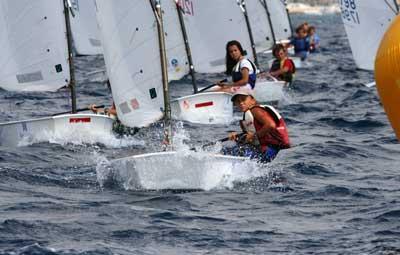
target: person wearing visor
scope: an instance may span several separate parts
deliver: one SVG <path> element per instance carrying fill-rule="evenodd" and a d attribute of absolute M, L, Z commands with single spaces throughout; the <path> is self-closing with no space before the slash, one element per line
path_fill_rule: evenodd
<path fill-rule="evenodd" d="M 283 118 L 274 107 L 267 105 L 259 105 L 256 100 L 255 100 L 251 91 L 238 91 L 233 95 L 231 100 L 234 104 L 243 114 L 243 120 L 241 120 L 240 125 L 243 131 L 242 136 L 235 132 L 231 132 L 229 135 L 229 140 L 236 141 L 236 145 L 232 147 L 223 149 L 223 154 L 227 154 L 235 156 L 243 156 L 258 160 L 261 162 L 270 162 L 275 158 L 280 150 L 290 148 L 290 142 L 287 127 Z"/>

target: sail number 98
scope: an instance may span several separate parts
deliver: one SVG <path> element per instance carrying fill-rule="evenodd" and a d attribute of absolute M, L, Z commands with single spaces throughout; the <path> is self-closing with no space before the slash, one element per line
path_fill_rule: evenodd
<path fill-rule="evenodd" d="M 344 20 L 358 24 L 360 24 L 359 16 L 357 11 L 357 7 L 355 1 L 356 0 L 341 0 L 341 12 Z"/>

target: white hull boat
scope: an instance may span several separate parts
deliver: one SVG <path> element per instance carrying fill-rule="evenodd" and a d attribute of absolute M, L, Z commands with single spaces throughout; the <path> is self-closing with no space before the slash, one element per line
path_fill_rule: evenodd
<path fill-rule="evenodd" d="M 0 145 L 14 147 L 21 145 L 25 145 L 38 142 L 47 142 L 58 137 L 67 140 L 73 139 L 75 138 L 84 143 L 91 143 L 97 140 L 96 137 L 113 136 L 112 128 L 114 120 L 108 116 L 93 114 L 86 114 L 66 114 L 50 117 L 5 123 L 0 124 Z"/>
<path fill-rule="evenodd" d="M 233 108 L 231 100 L 231 96 L 229 93 L 221 92 L 205 92 L 182 97 L 171 101 L 171 106 L 172 118 L 179 120 L 189 121 L 189 122 L 201 124 L 228 124 L 232 121 L 233 117 Z"/>
<path fill-rule="evenodd" d="M 97 175 L 100 176 L 100 184 L 112 180 L 127 189 L 140 190 L 163 190 L 167 189 L 178 190 L 209 190 L 215 188 L 225 188 L 230 185 L 235 181 L 246 181 L 251 178 L 265 174 L 266 168 L 261 164 L 243 157 L 228 156 L 210 153 L 203 153 L 183 151 L 172 151 L 168 152 L 160 152 L 137 155 L 119 159 L 113 160 L 107 163 L 101 163 L 96 167 Z"/>
<path fill-rule="evenodd" d="M 298 69 L 305 68 L 309 65 L 305 63 L 308 61 L 302 61 L 301 58 L 297 57 L 292 57 L 294 56 L 290 57 L 294 63 L 297 70 Z"/>
<path fill-rule="evenodd" d="M 274 102 L 282 100 L 284 96 L 284 92 L 283 90 L 286 83 L 285 81 L 277 81 L 279 80 L 272 81 L 260 79 L 258 79 L 255 87 L 254 90 L 255 99 L 259 102 L 265 103 L 268 102 Z"/>
<path fill-rule="evenodd" d="M 280 101 L 284 96 L 284 94 L 283 89 L 287 82 L 283 81 L 273 80 L 269 80 L 261 78 L 257 78 L 256 86 L 255 86 L 254 90 L 254 94 L 257 101 L 265 103 L 266 102 L 273 102 Z M 216 85 L 215 87 L 212 87 L 205 92 L 209 92 L 209 93 L 216 90 L 217 89 Z M 232 94 L 227 93 L 230 99 L 232 95 Z M 202 94 L 206 94 L 204 93 L 199 93 L 198 95 Z M 230 105 L 232 103 L 229 98 Z M 202 89 L 201 87 L 200 90 Z"/>

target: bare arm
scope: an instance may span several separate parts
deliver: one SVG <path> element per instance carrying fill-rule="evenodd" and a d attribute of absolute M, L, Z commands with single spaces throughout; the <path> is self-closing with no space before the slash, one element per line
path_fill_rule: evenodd
<path fill-rule="evenodd" d="M 88 108 L 94 112 L 92 113 L 101 114 L 99 113 L 110 115 L 117 115 L 117 112 L 114 104 L 109 108 L 96 108 L 96 106 L 97 105 L 93 104 L 88 107 Z"/>
<path fill-rule="evenodd" d="M 280 69 L 273 72 L 271 72 L 269 73 L 273 76 L 275 76 L 275 77 L 288 72 L 289 70 L 290 69 L 286 66 L 285 66 L 281 68 Z"/>
<path fill-rule="evenodd" d="M 117 115 L 117 111 L 114 102 L 111 107 L 108 109 L 107 114 L 110 115 L 115 115 L 116 116 Z"/>
<path fill-rule="evenodd" d="M 244 86 L 248 84 L 249 80 L 249 69 L 245 67 L 241 69 L 242 79 L 233 83 L 232 86 Z"/>
<path fill-rule="evenodd" d="M 230 87 L 243 86 L 247 85 L 249 82 L 249 69 L 247 67 L 243 67 L 241 70 L 242 78 L 241 80 L 231 83 L 228 84 L 224 83 L 218 83 L 219 86 L 225 86 Z"/>

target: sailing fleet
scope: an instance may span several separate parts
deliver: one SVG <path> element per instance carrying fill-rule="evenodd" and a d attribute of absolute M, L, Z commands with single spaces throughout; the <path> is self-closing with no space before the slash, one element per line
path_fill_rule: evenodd
<path fill-rule="evenodd" d="M 2 2 L 0 7 L 4 17 L 0 25 L 5 35 L 2 40 L 9 56 L 3 58 L 5 69 L 0 76 L 0 87 L 12 91 L 55 91 L 66 86 L 71 90 L 71 113 L 37 119 L 8 122 L 0 124 L 0 144 L 17 146 L 23 138 L 32 140 L 41 133 L 60 133 L 72 130 L 94 130 L 101 134 L 110 134 L 113 120 L 105 116 L 76 112 L 75 72 L 73 62 L 75 55 L 89 55 L 103 53 L 114 101 L 121 123 L 130 127 L 144 127 L 162 118 L 163 114 L 163 90 L 160 81 L 162 70 L 154 63 L 159 63 L 160 59 L 154 34 L 155 15 L 149 13 L 152 1 L 131 1 L 132 6 L 138 13 L 128 15 L 127 10 L 116 13 L 108 13 L 118 8 L 124 9 L 123 3 L 109 3 L 108 8 L 100 8 L 107 3 L 100 1 L 71 1 L 63 0 L 15 1 L 7 0 Z M 291 30 L 286 6 L 280 1 L 253 1 L 170 1 L 162 1 L 161 7 L 164 13 L 163 26 L 165 35 L 166 61 L 168 77 L 167 82 L 180 79 L 186 75 L 190 75 L 193 83 L 193 94 L 170 100 L 172 118 L 202 124 L 229 124 L 233 117 L 233 109 L 229 94 L 224 92 L 215 92 L 211 90 L 198 93 L 197 83 L 195 73 L 222 73 L 225 68 L 224 48 L 227 41 L 235 39 L 239 40 L 247 50 L 247 57 L 257 62 L 257 54 L 273 47 L 277 39 L 289 38 Z M 262 80 L 257 83 L 257 98 L 261 101 L 278 101 L 282 98 L 284 82 L 275 80 Z M 67 123 L 65 127 L 53 123 L 55 118 Z M 247 8 L 258 15 L 247 15 Z M 214 20 L 213 25 L 208 24 L 211 16 Z M 31 38 L 29 45 L 24 38 Z M 273 29 L 272 20 L 277 24 Z M 277 18 L 270 14 L 271 10 Z"/>
<path fill-rule="evenodd" d="M 4 68 L 0 71 L 0 86 L 6 90 L 17 91 L 56 91 L 65 86 L 71 90 L 71 109 L 70 113 L 35 119 L 9 122 L 0 124 L 0 144 L 4 146 L 18 146 L 25 139 L 33 140 L 45 133 L 78 133 L 83 137 L 95 134 L 101 136 L 112 135 L 113 119 L 108 116 L 89 113 L 78 113 L 75 86 L 75 73 L 73 61 L 76 55 L 103 54 L 112 94 L 120 122 L 129 127 L 146 127 L 164 118 L 166 152 L 159 152 L 133 156 L 111 162 L 121 175 L 131 175 L 125 180 L 134 181 L 136 186 L 144 186 L 162 175 L 147 175 L 140 166 L 160 161 L 172 171 L 182 165 L 176 159 L 181 155 L 170 145 L 172 137 L 171 118 L 201 124 L 229 124 L 233 118 L 232 95 L 224 92 L 216 92 L 211 88 L 203 92 L 197 86 L 196 73 L 221 73 L 225 71 L 225 46 L 228 41 L 238 40 L 247 51 L 247 58 L 253 60 L 262 71 L 256 55 L 270 52 L 274 44 L 287 42 L 292 35 L 290 19 L 284 2 L 279 0 L 229 0 L 223 1 L 201 0 L 140 1 L 122 0 L 115 1 L 103 0 L 72 1 L 64 0 L 3 0 L 0 4 L 0 31 L 3 35 L 0 40 L 4 55 L 1 61 Z M 398 12 L 397 4 L 392 6 L 388 1 L 379 4 L 375 1 L 349 1 L 341 0 L 342 16 L 356 63 L 361 68 L 370 70 L 373 66 L 376 50 L 383 34 L 382 29 L 387 27 Z M 254 90 L 256 99 L 262 102 L 282 100 L 285 81 L 258 79 Z M 190 75 L 194 93 L 170 100 L 168 83 Z M 244 158 L 211 154 L 206 157 L 214 160 L 213 163 L 233 167 L 244 162 Z M 203 169 L 210 161 L 193 155 L 186 157 L 191 166 L 196 165 Z M 366 33 L 375 37 L 367 43 L 362 38 Z M 375 19 L 364 19 L 372 13 Z"/>

